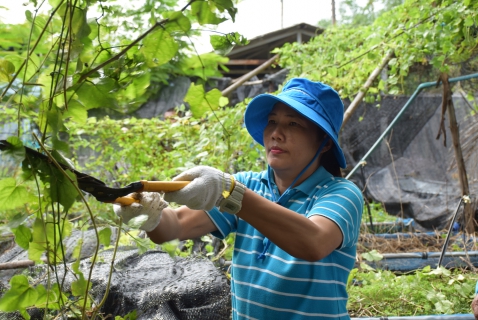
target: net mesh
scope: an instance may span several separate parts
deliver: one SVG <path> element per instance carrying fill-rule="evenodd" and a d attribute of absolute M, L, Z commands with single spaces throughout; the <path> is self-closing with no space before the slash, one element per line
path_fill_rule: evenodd
<path fill-rule="evenodd" d="M 228 279 L 209 259 L 197 257 L 185 258 L 178 257 L 172 258 L 165 252 L 157 250 L 151 251 L 141 254 L 134 248 L 122 248 L 117 254 L 112 272 L 109 293 L 100 313 L 103 318 L 109 316 L 124 316 L 135 309 L 137 313 L 137 319 L 157 319 L 165 320 L 188 319 L 229 319 L 231 312 L 230 288 Z M 99 304 L 106 292 L 110 272 L 113 250 L 107 250 L 100 253 L 93 270 L 91 296 L 95 304 Z M 65 271 L 64 265 L 57 266 L 58 279 L 64 279 L 63 291 L 70 292 L 72 282 L 77 280 L 69 263 Z M 33 279 L 45 279 L 46 269 L 41 266 L 34 266 L 23 272 Z M 81 260 L 80 269 L 86 278 L 91 266 L 91 258 Z M 44 319 L 44 310 L 33 309 L 28 311 L 33 319 Z M 0 314 L 0 319 L 24 319 L 18 312 Z M 8 286 L 2 283 L 0 289 L 4 293 Z M 2 279 L 13 275 L 2 273 Z M 16 259 L 21 259 L 22 255 L 17 251 Z M 12 252 L 18 250 L 12 248 Z"/>
<path fill-rule="evenodd" d="M 354 173 L 350 178 L 363 189 L 366 196 L 374 201 L 382 203 L 388 213 L 404 218 L 412 218 L 419 223 L 418 227 L 427 230 L 444 228 L 457 207 L 461 196 L 461 192 L 457 169 L 454 164 L 455 156 L 447 113 L 445 122 L 446 130 L 446 146 L 444 146 L 444 135 L 437 139 L 441 115 L 441 94 L 431 94 L 421 92 L 396 122 L 393 128 L 366 160 L 366 165 Z M 409 97 L 390 97 L 383 98 L 380 108 L 370 104 L 362 104 L 344 128 L 341 138 L 349 169 L 355 167 L 378 139 L 407 102 Z M 478 132 L 476 117 L 471 116 L 470 103 L 463 95 L 453 94 L 453 101 L 462 141 L 470 141 L 464 152 L 466 167 L 472 169 L 468 171 L 471 196 L 474 200 L 478 188 L 475 158 L 477 151 L 474 143 Z"/>

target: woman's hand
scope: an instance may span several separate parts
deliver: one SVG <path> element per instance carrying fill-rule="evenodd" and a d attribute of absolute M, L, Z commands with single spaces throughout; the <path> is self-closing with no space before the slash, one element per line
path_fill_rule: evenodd
<path fill-rule="evenodd" d="M 133 219 L 142 215 L 146 216 L 146 220 L 139 227 L 139 229 L 149 232 L 155 229 L 159 224 L 163 209 L 168 206 L 168 202 L 164 201 L 159 193 L 155 192 L 144 192 L 140 193 L 133 193 L 128 196 L 132 197 L 140 201 L 127 206 L 122 206 L 114 203 L 114 210 L 117 215 L 122 218 L 123 222 L 127 224 Z"/>
<path fill-rule="evenodd" d="M 189 184 L 179 191 L 165 193 L 164 197 L 167 201 L 185 205 L 191 209 L 200 210 L 210 210 L 216 206 L 220 206 L 221 201 L 225 198 L 227 198 L 232 191 L 230 186 L 234 186 L 233 179 L 231 175 L 214 168 L 206 166 L 198 166 L 182 173 L 173 179 L 175 181 L 192 181 Z"/>

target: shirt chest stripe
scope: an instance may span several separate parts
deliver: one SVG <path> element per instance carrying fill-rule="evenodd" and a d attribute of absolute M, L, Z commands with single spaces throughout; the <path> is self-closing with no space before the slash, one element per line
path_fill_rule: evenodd
<path fill-rule="evenodd" d="M 316 283 L 335 284 L 340 285 L 345 287 L 347 285 L 346 284 L 339 281 L 333 280 L 326 280 L 312 279 L 308 278 L 308 279 L 283 276 L 277 273 L 273 272 L 269 270 L 256 267 L 239 265 L 238 264 L 234 264 L 235 269 L 236 268 L 240 268 L 248 270 L 253 270 L 268 274 L 277 278 L 285 280 L 300 282 L 311 282 Z"/>
<path fill-rule="evenodd" d="M 263 237 L 254 235 L 254 236 L 242 233 L 236 233 L 236 237 L 238 236 L 240 237 L 252 239 L 257 239 L 262 240 L 265 238 Z"/>
<path fill-rule="evenodd" d="M 347 300 L 347 297 L 323 297 L 306 295 L 281 292 L 276 290 L 269 289 L 269 288 L 253 284 L 246 282 L 237 281 L 233 280 L 235 282 L 234 283 L 242 285 L 251 287 L 265 291 L 275 294 L 284 296 L 293 297 L 305 298 L 306 299 L 322 301 L 330 301 Z"/>
<path fill-rule="evenodd" d="M 238 309 L 233 308 L 232 310 L 238 315 L 244 318 L 251 320 L 259 320 L 258 318 L 254 318 L 247 315 L 241 313 L 236 310 Z"/>
<path fill-rule="evenodd" d="M 280 257 L 275 255 L 271 255 L 270 253 L 266 253 L 266 256 L 271 258 L 282 262 L 283 263 L 291 265 L 309 265 L 329 267 L 334 267 L 342 269 L 348 272 L 352 271 L 351 270 L 351 269 L 345 267 L 339 264 L 334 263 L 312 262 L 304 261 L 290 260 L 286 260 Z M 261 252 L 253 250 L 254 251 L 248 251 L 241 249 L 239 249 L 235 248 L 234 251 L 242 253 L 249 255 L 256 255 L 261 253 Z M 349 255 L 343 254 L 346 256 L 355 261 L 355 257 L 353 257 Z M 237 266 L 241 265 L 235 264 L 233 265 Z M 336 251 L 338 252 L 344 254 L 340 251 Z M 245 268 L 248 266 L 241 266 Z"/>
<path fill-rule="evenodd" d="M 292 309 L 278 308 L 259 303 L 254 301 L 238 297 L 237 295 L 234 295 L 235 299 L 239 300 L 240 301 L 258 306 L 272 310 L 283 312 L 287 312 L 304 316 L 311 317 L 321 317 L 334 318 L 338 318 L 343 317 L 348 315 L 348 313 L 338 314 L 334 314 L 314 313 L 310 313 L 302 312 Z"/>

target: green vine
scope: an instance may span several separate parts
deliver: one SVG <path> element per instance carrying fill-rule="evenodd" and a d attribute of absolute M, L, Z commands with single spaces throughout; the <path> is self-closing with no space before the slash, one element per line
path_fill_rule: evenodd
<path fill-rule="evenodd" d="M 478 41 L 477 33 L 478 27 L 478 5 L 475 1 L 433 0 L 407 0 L 403 4 L 383 13 L 370 25 L 354 26 L 344 25 L 327 29 L 321 34 L 302 46 L 296 43 L 288 44 L 274 51 L 280 54 L 280 66 L 290 68 L 289 77 L 300 76 L 322 81 L 337 89 L 344 99 L 348 98 L 352 99 L 362 88 L 370 74 L 378 66 L 388 50 L 393 50 L 394 56 L 389 63 L 384 76 L 374 81 L 373 85 L 368 89 L 365 101 L 371 103 L 379 99 L 379 93 L 390 94 L 410 94 L 421 82 L 434 81 L 442 71 L 456 76 L 460 71 L 460 65 L 476 58 Z"/>
<path fill-rule="evenodd" d="M 186 99 L 194 116 L 199 119 L 208 111 L 217 119 L 215 112 L 227 103 L 216 88 L 206 93 L 203 86 L 210 77 L 220 76 L 218 67 L 228 60 L 215 52 L 203 55 L 191 54 L 195 50 L 190 38 L 198 33 L 190 27 L 194 24 L 216 25 L 228 19 L 234 19 L 236 11 L 232 0 L 192 0 L 177 10 L 177 1 L 147 2 L 136 12 L 101 0 L 52 0 L 39 2 L 32 0 L 37 8 L 34 12 L 26 11 L 27 21 L 20 25 L 0 25 L 0 38 L 8 40 L 0 45 L 0 111 L 7 116 L 1 120 L 17 122 L 16 136 L 7 139 L 14 149 L 2 152 L 2 156 L 11 155 L 15 163 L 0 180 L 0 209 L 8 218 L 7 228 L 12 225 L 15 241 L 28 251 L 29 258 L 37 263 L 47 263 L 47 286 L 31 284 L 25 276 L 19 275 L 12 278 L 9 291 L 0 299 L 0 311 L 20 311 L 28 319 L 27 309 L 34 307 L 45 309 L 45 318 L 55 314 L 85 319 L 101 318 L 99 311 L 101 305 L 94 307 L 90 295 L 92 273 L 101 245 L 109 246 L 110 226 L 116 226 L 126 232 L 142 252 L 152 247 L 150 240 L 137 237 L 128 227 L 123 228 L 109 206 L 88 198 L 78 188 L 75 175 L 62 166 L 72 166 L 72 162 L 63 155 L 77 161 L 77 149 L 81 142 L 80 130 L 90 129 L 87 135 L 94 137 L 96 124 L 88 116 L 89 110 L 100 108 L 110 109 L 125 115 L 135 111 L 176 77 L 187 76 L 196 78 Z M 81 240 L 75 250 L 76 261 L 69 270 L 76 278 L 71 287 L 71 292 L 64 292 L 65 273 L 61 278 L 56 268 L 60 263 L 67 270 L 64 242 L 74 228 L 95 230 L 96 244 L 88 275 L 83 275 L 79 268 Z M 138 171 L 134 177 L 113 175 L 111 164 L 115 161 L 124 162 L 125 158 L 108 159 L 110 149 L 102 155 L 105 161 L 101 165 L 111 176 L 98 175 L 113 184 L 130 182 L 131 178 L 145 178 L 145 172 Z M 212 37 L 213 47 L 219 51 L 226 50 L 235 44 L 243 44 L 247 41 L 237 34 Z M 24 153 L 23 144 L 28 142 L 49 157 L 49 161 L 28 156 Z M 25 121 L 32 123 L 33 130 L 22 131 Z M 46 14 L 38 14 L 40 8 L 47 5 L 51 7 Z M 123 236 L 118 236 L 115 251 L 125 240 Z M 134 164 L 143 165 L 144 156 L 139 155 Z M 108 134 L 129 125 L 123 124 L 117 128 L 113 126 Z M 124 22 L 132 16 L 136 27 Z M 88 163 L 83 168 L 95 175 L 98 171 L 88 169 Z M 222 133 L 227 135 L 226 127 L 221 123 Z M 204 120 L 191 120 L 202 126 Z M 125 144 L 126 153 L 134 154 Z M 92 18 L 96 11 L 100 12 L 100 16 Z M 124 143 L 131 142 L 125 134 Z M 143 134 L 130 127 L 136 134 Z M 171 167 L 168 177 L 173 176 Z"/>

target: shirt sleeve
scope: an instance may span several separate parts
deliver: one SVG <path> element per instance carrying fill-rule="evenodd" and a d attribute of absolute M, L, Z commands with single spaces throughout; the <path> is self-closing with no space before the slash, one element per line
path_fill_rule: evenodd
<path fill-rule="evenodd" d="M 221 239 L 223 239 L 230 233 L 236 231 L 237 223 L 237 216 L 230 214 L 220 212 L 217 207 L 216 207 L 211 210 L 206 212 L 209 216 L 212 221 L 217 227 L 217 231 L 212 232 L 212 235 Z"/>
<path fill-rule="evenodd" d="M 347 180 L 343 179 L 332 187 L 327 189 L 323 195 L 322 193 L 314 203 L 311 209 L 307 214 L 307 218 L 316 215 L 323 216 L 335 222 L 340 229 L 343 235 L 343 240 L 340 248 L 348 247 L 355 245 L 358 240 L 363 209 L 363 197 L 361 192 L 355 184 Z"/>

